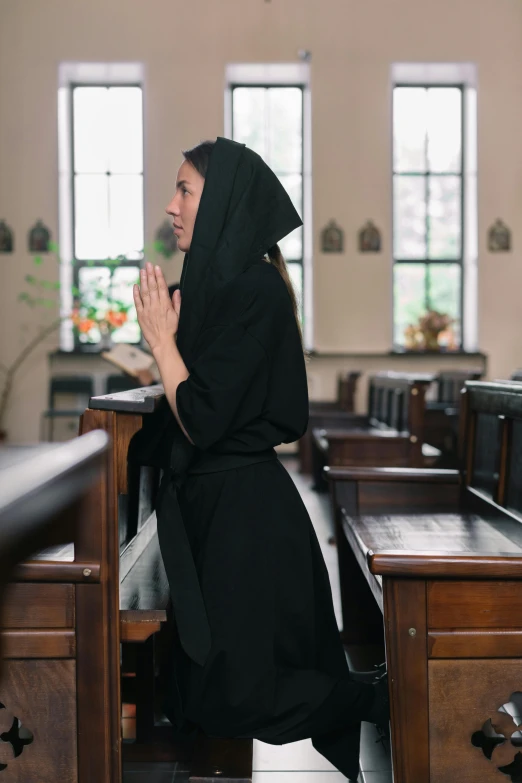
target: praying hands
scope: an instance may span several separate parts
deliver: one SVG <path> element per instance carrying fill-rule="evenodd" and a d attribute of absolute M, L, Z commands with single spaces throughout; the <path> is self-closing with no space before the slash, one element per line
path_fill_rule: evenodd
<path fill-rule="evenodd" d="M 173 342 L 173 339 L 177 333 L 181 306 L 181 295 L 179 290 L 175 291 L 171 300 L 163 273 L 159 267 L 147 262 L 145 268 L 140 271 L 140 285 L 134 285 L 133 292 L 138 320 L 143 335 L 153 352 L 162 346 Z"/>

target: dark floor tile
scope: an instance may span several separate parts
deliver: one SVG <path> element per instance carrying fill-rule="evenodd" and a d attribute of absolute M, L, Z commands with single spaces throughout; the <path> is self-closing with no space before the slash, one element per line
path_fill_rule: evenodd
<path fill-rule="evenodd" d="M 123 776 L 123 783 L 173 783 L 174 777 L 174 773 L 171 771 L 159 770 L 155 771 L 147 770 L 142 771 L 131 771 L 133 772 L 124 771 Z"/>
<path fill-rule="evenodd" d="M 123 768 L 125 772 L 169 772 L 172 774 L 177 770 L 180 765 L 175 762 L 140 762 L 131 761 L 127 762 L 124 762 Z"/>

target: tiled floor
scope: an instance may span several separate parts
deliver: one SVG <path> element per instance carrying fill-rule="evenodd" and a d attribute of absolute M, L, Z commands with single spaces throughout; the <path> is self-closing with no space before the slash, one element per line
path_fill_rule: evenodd
<path fill-rule="evenodd" d="M 346 783 L 347 779 L 313 748 L 310 739 L 281 746 L 273 746 L 254 740 L 253 783 Z M 328 538 L 331 533 L 330 510 L 328 497 L 311 492 L 309 479 L 298 474 L 293 460 L 285 459 L 285 464 L 290 471 L 308 509 L 316 531 L 330 575 L 337 619 L 341 622 L 341 611 L 335 547 L 328 544 Z M 360 783 L 391 783 L 392 778 L 389 758 L 377 740 L 372 726 L 363 723 L 361 750 L 361 774 Z M 182 783 L 188 781 L 188 771 L 175 764 L 128 764 L 124 771 L 124 783 Z"/>
<path fill-rule="evenodd" d="M 177 769 L 180 765 L 167 763 L 161 763 L 134 763 L 128 768 L 124 769 L 124 783 L 170 783 L 184 781 L 188 781 L 188 771 L 185 769 Z"/>

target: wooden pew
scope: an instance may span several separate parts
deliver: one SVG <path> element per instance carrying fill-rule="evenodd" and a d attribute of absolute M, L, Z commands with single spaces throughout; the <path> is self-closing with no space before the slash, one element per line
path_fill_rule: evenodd
<path fill-rule="evenodd" d="M 91 783 L 95 781 L 119 781 L 119 757 L 115 734 L 119 729 L 118 722 L 113 721 L 110 708 L 115 696 L 111 676 L 113 663 L 119 659 L 119 649 L 112 647 L 106 630 L 116 621 L 110 599 L 110 581 L 105 566 L 109 541 L 106 535 L 105 477 L 109 440 L 104 432 L 95 432 L 65 443 L 2 447 L 0 454 L 0 582 L 6 589 L 3 602 L 1 639 L 3 660 L 0 687 L 0 777 L 7 783 Z M 13 570 L 14 561 L 26 560 Z"/>
<path fill-rule="evenodd" d="M 522 677 L 522 436 L 522 384 L 467 382 L 461 411 L 460 470 L 331 468 L 327 469 L 335 510 L 343 607 L 344 643 L 372 651 L 385 641 L 390 687 L 394 783 L 443 783 L 454 781 L 520 780 L 520 757 L 510 739 L 520 723 L 520 696 Z"/>
<path fill-rule="evenodd" d="M 320 490 L 325 488 L 322 472 L 324 465 L 337 466 L 422 466 L 438 458 L 439 451 L 425 443 L 424 433 L 425 425 L 425 397 L 427 389 L 434 379 L 432 374 L 390 373 L 376 373 L 369 379 L 368 413 L 365 417 L 355 416 L 336 421 L 327 427 L 313 429 L 313 462 L 314 488 Z"/>
<path fill-rule="evenodd" d="M 309 419 L 307 431 L 298 442 L 299 469 L 302 474 L 312 474 L 312 432 L 314 428 L 341 424 L 346 420 L 353 421 L 354 403 L 358 380 L 361 374 L 360 372 L 349 372 L 345 374 L 339 374 L 337 381 L 337 398 L 332 401 L 311 400 L 309 404 Z"/>
<path fill-rule="evenodd" d="M 435 379 L 437 391 L 436 400 L 427 400 L 425 415 L 425 441 L 441 451 L 441 457 L 437 461 L 436 466 L 443 468 L 457 468 L 457 452 L 458 422 L 461 392 L 466 380 L 481 380 L 484 372 L 479 369 L 474 370 L 457 370 L 445 371 L 438 373 Z"/>
<path fill-rule="evenodd" d="M 339 408 L 347 412 L 353 412 L 355 408 L 355 399 L 358 381 L 362 373 L 358 371 L 350 371 L 346 373 L 341 373 L 338 375 L 337 386 L 337 400 Z"/>
<path fill-rule="evenodd" d="M 164 396 L 162 386 L 153 386 L 92 398 L 81 422 L 82 433 L 99 428 L 109 433 L 113 441 L 112 462 L 108 469 L 107 494 L 109 522 L 120 545 L 108 565 L 113 577 L 120 621 L 116 631 L 122 643 L 123 669 L 129 660 L 132 678 L 122 677 L 123 686 L 134 685 L 132 696 L 136 706 L 136 741 L 124 744 L 124 758 L 135 760 L 191 762 L 191 780 L 213 779 L 214 775 L 235 781 L 250 781 L 252 776 L 252 740 L 210 739 L 201 734 L 184 742 L 175 739 L 172 727 L 168 722 L 156 720 L 159 704 L 157 698 L 156 653 L 161 652 L 162 632 L 168 637 L 167 612 L 169 605 L 169 589 L 158 545 L 154 504 L 160 478 L 159 471 L 149 467 L 133 468 L 127 458 L 130 441 L 143 424 L 144 417 L 153 413 Z M 126 672 L 118 670 L 117 680 Z M 121 700 L 118 709 L 121 715 Z"/>

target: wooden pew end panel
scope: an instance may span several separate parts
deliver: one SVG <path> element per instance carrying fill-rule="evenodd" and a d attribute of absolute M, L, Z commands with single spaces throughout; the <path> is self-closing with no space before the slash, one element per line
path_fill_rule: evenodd
<path fill-rule="evenodd" d="M 344 508 L 348 514 L 359 514 L 412 512 L 429 507 L 435 511 L 442 511 L 454 508 L 460 499 L 461 489 L 458 472 L 453 470 L 402 468 L 339 468 L 327 467 L 324 472 L 329 484 L 333 508 Z"/>

